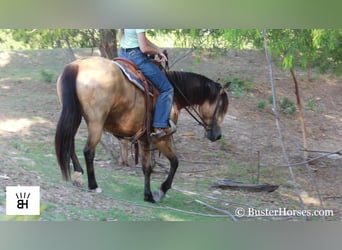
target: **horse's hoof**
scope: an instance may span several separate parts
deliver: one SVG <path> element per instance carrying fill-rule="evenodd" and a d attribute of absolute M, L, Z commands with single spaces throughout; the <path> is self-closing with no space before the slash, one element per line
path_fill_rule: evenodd
<path fill-rule="evenodd" d="M 146 198 L 145 196 L 144 201 L 154 203 L 156 203 L 153 198 L 148 197 Z"/>
<path fill-rule="evenodd" d="M 83 186 L 83 182 L 82 175 L 84 175 L 80 172 L 75 172 L 71 174 L 71 180 L 73 185 L 77 187 L 81 187 Z"/>
<path fill-rule="evenodd" d="M 80 182 L 76 181 L 72 181 L 73 186 L 75 186 L 79 188 L 83 187 L 82 186 L 82 184 Z"/>
<path fill-rule="evenodd" d="M 102 189 L 98 187 L 95 189 L 89 189 L 88 191 L 92 193 L 102 193 Z"/>
<path fill-rule="evenodd" d="M 154 202 L 160 203 L 165 196 L 165 193 L 161 190 L 160 189 L 158 190 L 153 192 L 153 199 L 156 201 Z"/>

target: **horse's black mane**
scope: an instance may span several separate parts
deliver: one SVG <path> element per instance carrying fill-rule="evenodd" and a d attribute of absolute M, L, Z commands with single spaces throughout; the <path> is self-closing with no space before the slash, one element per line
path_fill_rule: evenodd
<path fill-rule="evenodd" d="M 205 100 L 209 100 L 209 102 L 213 102 L 216 100 L 218 92 L 222 88 L 220 84 L 213 81 L 205 76 L 195 73 L 190 72 L 174 71 L 168 71 L 166 74 L 169 80 L 174 88 L 174 96 L 179 98 L 181 101 L 182 97 L 181 91 L 185 95 L 189 101 L 194 104 L 202 104 Z"/>

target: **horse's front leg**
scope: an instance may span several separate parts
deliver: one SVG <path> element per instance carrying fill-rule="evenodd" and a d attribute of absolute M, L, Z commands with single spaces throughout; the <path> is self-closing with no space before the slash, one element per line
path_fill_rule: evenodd
<path fill-rule="evenodd" d="M 153 140 L 153 142 L 161 153 L 165 156 L 167 157 L 170 162 L 170 168 L 168 176 L 166 180 L 162 183 L 160 188 L 158 191 L 154 192 L 154 200 L 157 202 L 161 202 L 162 200 L 165 196 L 167 191 L 171 188 L 172 184 L 176 171 L 178 167 L 178 159 L 173 149 L 170 137 L 166 137 L 158 140 Z"/>
<path fill-rule="evenodd" d="M 142 169 L 144 176 L 144 200 L 150 202 L 154 203 L 155 201 L 152 194 L 150 186 L 150 177 L 152 172 L 151 163 L 151 159 L 150 144 L 146 141 L 144 141 L 140 143 L 142 153 L 141 157 L 142 161 Z"/>
<path fill-rule="evenodd" d="M 120 157 L 119 164 L 123 166 L 129 166 L 128 161 L 128 140 L 123 139 L 119 139 L 120 145 Z"/>

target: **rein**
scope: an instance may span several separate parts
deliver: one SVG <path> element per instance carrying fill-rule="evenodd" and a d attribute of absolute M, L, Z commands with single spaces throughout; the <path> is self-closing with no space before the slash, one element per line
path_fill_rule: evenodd
<path fill-rule="evenodd" d="M 187 104 L 189 106 L 185 106 L 184 108 L 193 119 L 207 131 L 212 129 L 213 122 L 214 118 L 215 117 L 218 110 L 219 103 L 217 102 L 214 112 L 212 120 L 213 121 L 209 124 L 206 123 L 203 118 L 199 113 L 193 106 L 188 99 L 184 94 L 178 87 L 179 86 L 174 85 L 174 86 L 178 91 L 181 95 L 184 100 Z M 193 114 L 194 113 L 196 114 Z"/>
<path fill-rule="evenodd" d="M 207 131 L 212 129 L 213 122 L 214 118 L 215 117 L 218 110 L 218 102 L 216 105 L 211 123 L 209 124 L 206 123 L 203 118 L 199 113 L 193 106 L 188 99 L 184 94 L 179 88 L 178 86 L 174 85 L 174 86 L 178 91 L 181 95 L 184 100 L 188 106 L 185 106 L 184 108 L 193 119 Z M 169 71 L 169 67 L 168 60 L 165 63 L 165 67 L 164 67 L 160 64 L 158 65 L 164 72 Z M 168 59 L 168 54 L 166 50 L 163 51 L 167 58 Z"/>

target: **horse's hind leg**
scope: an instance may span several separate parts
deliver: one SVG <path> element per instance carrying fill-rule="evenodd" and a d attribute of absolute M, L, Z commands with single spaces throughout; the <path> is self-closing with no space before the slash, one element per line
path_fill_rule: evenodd
<path fill-rule="evenodd" d="M 88 185 L 89 190 L 96 190 L 96 192 L 101 192 L 101 189 L 99 188 L 98 187 L 95 176 L 94 165 L 95 149 L 101 138 L 103 126 L 100 124 L 96 122 L 92 123 L 93 122 L 90 122 L 86 125 L 88 125 L 88 139 L 83 151 L 86 162 L 87 169 Z"/>
<path fill-rule="evenodd" d="M 169 159 L 170 163 L 170 168 L 169 173 L 167 178 L 161 185 L 160 189 L 156 192 L 154 192 L 153 196 L 155 201 L 157 202 L 161 202 L 166 193 L 171 187 L 176 171 L 178 167 L 178 159 L 173 149 L 170 138 L 168 137 L 167 137 L 160 140 L 155 140 L 153 141 L 158 150 Z"/>
<path fill-rule="evenodd" d="M 142 148 L 142 153 L 141 158 L 142 156 L 142 163 L 141 161 L 144 177 L 144 181 L 145 179 L 144 186 L 144 200 L 150 202 L 154 203 L 155 201 L 152 194 L 150 186 L 150 178 L 152 171 L 151 165 L 151 161 L 150 154 L 151 156 L 150 148 L 150 144 L 146 141 L 142 142 L 140 144 Z"/>
<path fill-rule="evenodd" d="M 82 176 L 84 172 L 80 164 L 77 156 L 75 152 L 75 136 L 77 132 L 79 126 L 81 122 L 81 117 L 78 118 L 80 119 L 76 121 L 73 133 L 74 133 L 73 140 L 72 138 L 71 144 L 72 142 L 70 152 L 72 163 L 73 163 L 74 173 L 71 174 L 71 179 L 74 185 L 80 187 L 84 184 L 83 183 Z"/>

